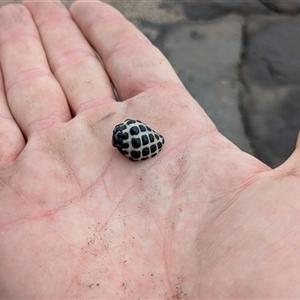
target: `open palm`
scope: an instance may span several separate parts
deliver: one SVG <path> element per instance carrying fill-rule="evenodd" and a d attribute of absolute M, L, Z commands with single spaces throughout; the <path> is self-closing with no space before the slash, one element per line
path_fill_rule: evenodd
<path fill-rule="evenodd" d="M 221 135 L 207 116 L 187 92 L 166 60 L 135 27 L 109 6 L 100 2 L 74 3 L 69 13 L 60 3 L 50 1 L 6 6 L 0 10 L 0 63 L 3 80 L 0 96 L 0 238 L 0 297 L 9 299 L 30 298 L 98 298 L 117 299 L 164 298 L 168 299 L 191 298 L 212 298 L 300 297 L 299 215 L 300 211 L 299 154 L 297 150 L 287 162 L 276 170 L 272 170 L 254 158 L 244 153 Z M 131 162 L 111 146 L 111 137 L 114 126 L 127 118 L 140 119 L 165 137 L 165 146 L 159 155 L 147 161 Z M 117 102 L 112 83 L 123 101 Z M 97 57 L 90 44 L 95 48 L 101 60 Z"/>

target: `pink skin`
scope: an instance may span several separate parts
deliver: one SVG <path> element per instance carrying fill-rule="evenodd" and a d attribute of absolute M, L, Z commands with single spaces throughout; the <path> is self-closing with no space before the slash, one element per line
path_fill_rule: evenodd
<path fill-rule="evenodd" d="M 73 298 L 130 299 L 269 298 L 300 298 L 300 221 L 299 142 L 293 155 L 279 168 L 272 170 L 256 159 L 240 150 L 218 132 L 209 118 L 187 92 L 165 58 L 138 30 L 111 7 L 101 2 L 74 3 L 69 12 L 59 3 L 48 1 L 42 2 L 26 2 L 22 5 L 7 5 L 0 10 L 0 61 L 2 76 L 0 90 L 0 271 L 0 298 L 16 299 Z M 162 151 L 155 158 L 142 162 L 131 162 L 110 145 L 113 127 L 128 118 L 140 119 L 165 137 L 166 142 Z M 123 102 L 116 102 L 111 83 L 116 87 Z M 90 45 L 98 52 L 102 62 L 97 59 Z"/>

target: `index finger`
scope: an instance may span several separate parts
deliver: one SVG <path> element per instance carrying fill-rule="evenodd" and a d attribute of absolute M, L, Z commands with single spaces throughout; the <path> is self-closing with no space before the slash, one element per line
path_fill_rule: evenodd
<path fill-rule="evenodd" d="M 177 85 L 183 86 L 170 64 L 159 50 L 132 24 L 128 21 L 115 9 L 109 5 L 102 2 L 83 2 L 77 1 L 70 7 L 70 12 L 75 21 L 85 36 L 97 51 L 101 57 L 108 73 L 122 100 L 124 100 L 134 96 L 148 89 L 160 86 L 170 85 L 171 86 Z"/>

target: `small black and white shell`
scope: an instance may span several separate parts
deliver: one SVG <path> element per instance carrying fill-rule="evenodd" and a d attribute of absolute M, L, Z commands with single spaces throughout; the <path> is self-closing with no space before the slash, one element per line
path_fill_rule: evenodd
<path fill-rule="evenodd" d="M 112 145 L 118 149 L 120 153 L 124 155 L 133 161 L 145 160 L 149 158 L 153 157 L 158 154 L 161 150 L 163 146 L 164 140 L 163 136 L 159 134 L 150 128 L 145 124 L 138 120 L 126 119 L 123 123 L 116 125 L 113 131 L 112 141 Z"/>

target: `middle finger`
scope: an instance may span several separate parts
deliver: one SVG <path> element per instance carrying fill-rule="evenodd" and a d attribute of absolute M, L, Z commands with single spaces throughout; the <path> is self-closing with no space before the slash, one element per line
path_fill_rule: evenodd
<path fill-rule="evenodd" d="M 110 80 L 95 53 L 83 36 L 66 9 L 61 3 L 52 1 L 42 2 L 31 2 L 25 0 L 24 4 L 30 11 L 39 30 L 44 47 L 48 57 L 49 63 L 53 73 L 61 85 L 65 93 L 74 114 L 89 108 L 109 102 L 114 101 L 114 94 Z"/>

